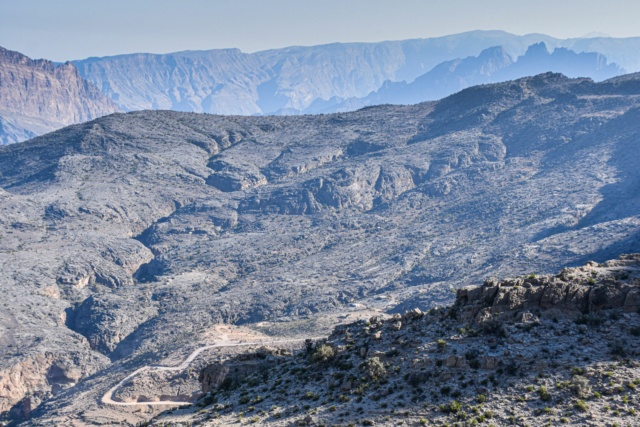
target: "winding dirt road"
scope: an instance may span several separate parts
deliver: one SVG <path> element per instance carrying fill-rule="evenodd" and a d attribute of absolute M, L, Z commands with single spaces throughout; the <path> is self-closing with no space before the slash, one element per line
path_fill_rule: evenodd
<path fill-rule="evenodd" d="M 150 371 L 180 371 L 185 370 L 194 359 L 202 352 L 209 349 L 227 347 L 236 347 L 285 343 L 304 341 L 304 339 L 291 339 L 289 340 L 259 341 L 253 342 L 233 342 L 223 341 L 223 343 L 214 344 L 201 347 L 192 352 L 180 365 L 174 366 L 162 366 L 148 365 L 138 369 L 125 377 L 103 395 L 101 399 L 102 403 L 107 404 L 121 406 L 165 405 L 189 405 L 194 402 L 168 401 L 129 402 L 119 402 L 112 399 L 113 393 L 127 381 L 143 372 Z M 319 338 L 311 338 L 315 340 Z"/>

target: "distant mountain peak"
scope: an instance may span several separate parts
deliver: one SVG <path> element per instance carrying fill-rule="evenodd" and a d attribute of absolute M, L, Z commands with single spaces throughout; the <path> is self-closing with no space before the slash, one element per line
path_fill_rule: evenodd
<path fill-rule="evenodd" d="M 67 72 L 72 79 L 83 78 L 90 82 L 108 99 L 124 111 L 155 109 L 234 115 L 303 114 L 348 111 L 380 103 L 413 103 L 442 98 L 472 85 L 497 82 L 550 71 L 560 72 L 571 77 L 585 76 L 600 81 L 628 71 L 640 70 L 640 38 L 618 39 L 558 39 L 542 34 L 515 35 L 500 31 L 473 31 L 441 37 L 373 43 L 335 43 L 317 46 L 296 46 L 244 54 L 236 48 L 156 54 L 139 53 L 72 61 L 80 75 L 74 77 L 70 67 L 44 60 L 32 60 L 20 54 L 2 49 L 0 56 L 13 63 L 21 62 L 53 74 Z M 55 128 L 50 124 L 31 131 L 18 139 L 24 139 Z"/>
<path fill-rule="evenodd" d="M 384 83 L 412 82 L 444 63 L 453 72 L 473 75 L 477 72 L 466 69 L 465 59 L 472 57 L 479 61 L 491 60 L 493 64 L 481 66 L 480 75 L 491 75 L 531 49 L 529 54 L 537 52 L 545 59 L 554 48 L 563 46 L 578 52 L 599 50 L 611 61 L 624 61 L 629 70 L 640 69 L 640 55 L 634 55 L 640 48 L 640 40 L 612 39 L 611 45 L 604 46 L 582 41 L 577 47 L 578 39 L 562 40 L 542 34 L 515 35 L 500 31 L 473 31 L 464 33 L 432 38 L 370 43 L 335 43 L 316 46 L 296 46 L 242 54 L 237 51 L 191 51 L 160 55 L 131 56 L 75 61 L 83 77 L 92 82 L 126 111 L 145 109 L 168 109 L 235 115 L 321 113 L 349 110 L 364 105 L 362 99 L 383 89 Z M 462 82 L 433 95 L 450 94 L 451 90 L 482 82 L 481 80 L 462 78 Z M 608 78 L 615 74 L 592 75 L 586 70 L 578 74 L 597 78 Z"/>
<path fill-rule="evenodd" d="M 341 104 L 346 108 L 357 105 L 361 106 L 379 104 L 412 104 L 444 98 L 470 86 L 508 81 L 530 76 L 539 76 L 538 79 L 553 81 L 570 77 L 587 77 L 600 81 L 624 73 L 617 64 L 609 64 L 606 57 L 598 53 L 577 53 L 567 48 L 557 47 L 550 53 L 545 42 L 540 42 L 529 45 L 525 52 L 514 61 L 505 46 L 498 45 L 489 47 L 481 51 L 479 55 L 445 61 L 410 83 L 386 81 L 380 89 L 359 100 L 350 99 Z M 333 108 L 340 108 L 340 103 L 333 103 Z"/>
<path fill-rule="evenodd" d="M 481 52 L 477 59 L 480 64 L 479 69 L 480 74 L 486 75 L 490 75 L 501 69 L 509 67 L 513 64 L 513 60 L 511 56 L 503 46 L 496 46 L 487 49 Z"/>
<path fill-rule="evenodd" d="M 540 43 L 536 43 L 529 46 L 524 56 L 532 57 L 533 56 L 548 56 L 550 53 L 548 49 L 547 50 L 547 45 L 543 42 L 538 42 Z"/>

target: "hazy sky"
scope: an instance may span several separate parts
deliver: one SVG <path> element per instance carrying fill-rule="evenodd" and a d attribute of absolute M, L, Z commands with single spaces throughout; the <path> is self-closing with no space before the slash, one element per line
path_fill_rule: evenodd
<path fill-rule="evenodd" d="M 479 29 L 500 29 L 516 34 L 543 33 L 562 38 L 579 37 L 592 32 L 606 33 L 616 37 L 640 36 L 640 0 L 331 0 L 15 0 L 0 0 L 0 46 L 19 51 L 35 58 L 46 58 L 59 61 L 134 52 L 166 52 L 233 47 L 249 52 L 293 45 L 310 45 L 337 42 L 394 40 L 431 37 Z"/>

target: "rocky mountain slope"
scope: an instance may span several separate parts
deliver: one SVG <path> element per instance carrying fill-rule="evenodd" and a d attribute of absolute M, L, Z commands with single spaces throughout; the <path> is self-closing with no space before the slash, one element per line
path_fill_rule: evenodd
<path fill-rule="evenodd" d="M 514 60 L 503 47 L 497 46 L 485 50 L 477 56 L 443 62 L 424 75 L 417 77 L 412 83 L 386 81 L 380 89 L 363 98 L 354 98 L 341 102 L 316 103 L 314 112 L 349 110 L 372 105 L 387 104 L 413 104 L 426 101 L 440 99 L 471 86 L 506 81 L 547 72 L 558 72 L 570 77 L 590 77 L 598 81 L 604 80 L 623 74 L 623 70 L 617 64 L 608 64 L 606 57 L 597 53 L 576 53 L 565 48 L 556 48 L 550 53 L 542 42 L 529 47 L 525 53 Z"/>
<path fill-rule="evenodd" d="M 98 89 L 82 78 L 73 64 L 67 63 L 57 66 L 52 62 L 44 60 L 33 60 L 17 52 L 10 51 L 0 47 L 0 145 L 23 141 L 68 125 L 91 120 L 118 111 L 117 105 L 103 95 Z"/>
<path fill-rule="evenodd" d="M 499 45 L 513 58 L 523 55 L 531 44 L 543 42 L 551 48 L 562 47 L 579 52 L 598 52 L 630 72 L 640 70 L 640 38 L 620 39 L 595 38 L 561 40 L 539 34 L 517 36 L 499 31 L 476 31 L 436 38 L 374 43 L 357 43 L 285 48 L 247 54 L 234 49 L 180 52 L 160 55 L 150 54 L 137 54 L 73 61 L 83 76 L 126 111 L 146 109 L 165 109 L 222 114 L 295 114 L 358 109 L 360 104 L 349 105 L 346 100 L 364 97 L 380 89 L 385 81 L 409 83 L 445 62 L 478 55 L 485 49 Z M 578 76 L 599 79 L 599 72 L 594 72 L 590 63 Z M 535 72 L 519 73 L 518 77 L 549 71 L 563 72 L 563 69 L 537 67 Z M 448 91 L 438 94 L 445 96 L 468 86 L 456 85 Z M 416 102 L 436 98 L 422 97 Z M 470 81 L 469 85 L 488 81 Z"/>
<path fill-rule="evenodd" d="M 451 288 L 482 281 L 489 276 L 544 273 L 591 259 L 599 261 L 640 250 L 640 168 L 636 154 L 640 133 L 640 82 L 635 75 L 600 83 L 551 73 L 500 84 L 474 87 L 437 102 L 408 106 L 381 106 L 333 116 L 227 117 L 163 111 L 116 114 L 0 149 L 0 290 L 6 298 L 0 305 L 0 412 L 32 417 L 26 425 L 86 425 L 145 421 L 155 411 L 101 404 L 101 396 L 138 367 L 157 364 L 169 365 L 207 342 L 220 321 L 287 333 L 304 324 L 310 336 L 351 306 L 393 313 L 416 307 L 425 310 L 452 300 Z"/>
<path fill-rule="evenodd" d="M 503 280 L 489 280 L 481 286 L 471 286 L 458 290 L 454 306 L 432 309 L 424 314 L 419 308 L 389 317 L 377 316 L 356 323 L 341 325 L 325 340 L 307 342 L 306 350 L 291 354 L 264 348 L 254 353 L 234 357 L 202 368 L 200 376 L 204 396 L 195 406 L 166 412 L 149 424 L 155 426 L 225 426 L 234 424 L 339 426 L 354 425 L 427 425 L 432 426 L 501 425 L 636 425 L 640 406 L 640 254 L 600 264 L 591 262 L 581 267 L 564 269 L 556 276 L 529 276 Z"/>

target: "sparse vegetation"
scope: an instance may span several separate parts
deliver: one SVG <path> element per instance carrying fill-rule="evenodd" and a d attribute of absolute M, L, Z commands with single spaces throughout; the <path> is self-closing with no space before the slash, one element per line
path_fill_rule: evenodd
<path fill-rule="evenodd" d="M 48 424 L 71 425 L 97 415 L 86 408 L 116 412 L 119 401 L 168 399 L 181 402 L 205 395 L 196 405 L 164 413 L 152 423 L 243 424 L 393 424 L 451 426 L 553 423 L 610 420 L 627 427 L 638 408 L 638 339 L 640 328 L 637 298 L 639 256 L 566 268 L 560 276 L 522 273 L 547 270 L 544 259 L 560 266 L 603 250 L 626 247 L 637 226 L 637 212 L 617 196 L 637 181 L 636 157 L 625 154 L 636 139 L 640 98 L 623 94 L 634 82 L 597 83 L 547 74 L 515 82 L 472 89 L 437 104 L 376 107 L 352 113 L 310 117 L 225 117 L 158 111 L 115 115 L 0 152 L 1 289 L 4 293 L 0 343 L 8 375 L 0 375 L 4 410 L 21 415 L 41 404 L 59 419 Z M 285 354 L 259 349 L 250 342 L 277 342 L 282 336 L 317 337 Z M 480 288 L 467 288 L 479 278 L 502 271 L 516 277 L 489 280 Z M 266 333 L 232 337 L 225 325 Z M 196 354 L 205 344 L 237 342 L 247 347 L 209 348 Z M 221 87 L 210 102 L 229 100 L 230 89 Z M 151 413 L 127 411 L 129 424 Z M 615 220 L 601 223 L 614 204 Z"/>
<path fill-rule="evenodd" d="M 271 412 L 273 419 L 323 420 L 326 425 L 345 425 L 348 419 L 356 425 L 387 423 L 396 420 L 415 425 L 453 426 L 460 425 L 475 426 L 497 424 L 530 425 L 530 416 L 541 417 L 541 425 L 574 424 L 573 417 L 588 413 L 590 417 L 604 416 L 625 422 L 624 417 L 635 416 L 639 378 L 626 378 L 635 369 L 625 360 L 602 362 L 611 358 L 611 346 L 616 340 L 609 331 L 626 331 L 640 324 L 640 317 L 612 316 L 610 311 L 576 316 L 555 311 L 548 313 L 536 308 L 527 313 L 534 313 L 539 326 L 532 330 L 521 326 L 533 316 L 506 314 L 501 318 L 486 321 L 498 323 L 507 338 L 492 334 L 460 333 L 460 329 L 475 330 L 450 318 L 448 310 L 437 311 L 427 317 L 411 314 L 382 321 L 374 319 L 352 325 L 333 335 L 331 340 L 307 344 L 306 357 L 293 358 L 294 364 L 282 370 L 286 375 L 268 375 L 265 383 L 247 380 L 239 390 L 222 391 L 230 395 L 238 394 L 238 405 L 246 405 L 243 411 L 250 424 L 257 417 L 261 420 L 269 414 L 262 414 L 262 401 L 253 390 L 262 387 L 273 392 L 286 385 L 286 392 L 265 398 L 265 406 L 283 408 Z M 585 334 L 589 340 L 589 359 L 580 356 Z M 371 340 L 372 331 L 384 331 L 379 340 Z M 465 318 L 465 306 L 457 306 L 458 317 Z M 368 411 L 375 407 L 380 418 L 374 419 Z M 518 344 L 518 354 L 511 354 L 512 342 Z M 217 401 L 230 400 L 224 395 L 217 395 Z M 536 277 L 543 284 L 545 277 Z"/>

